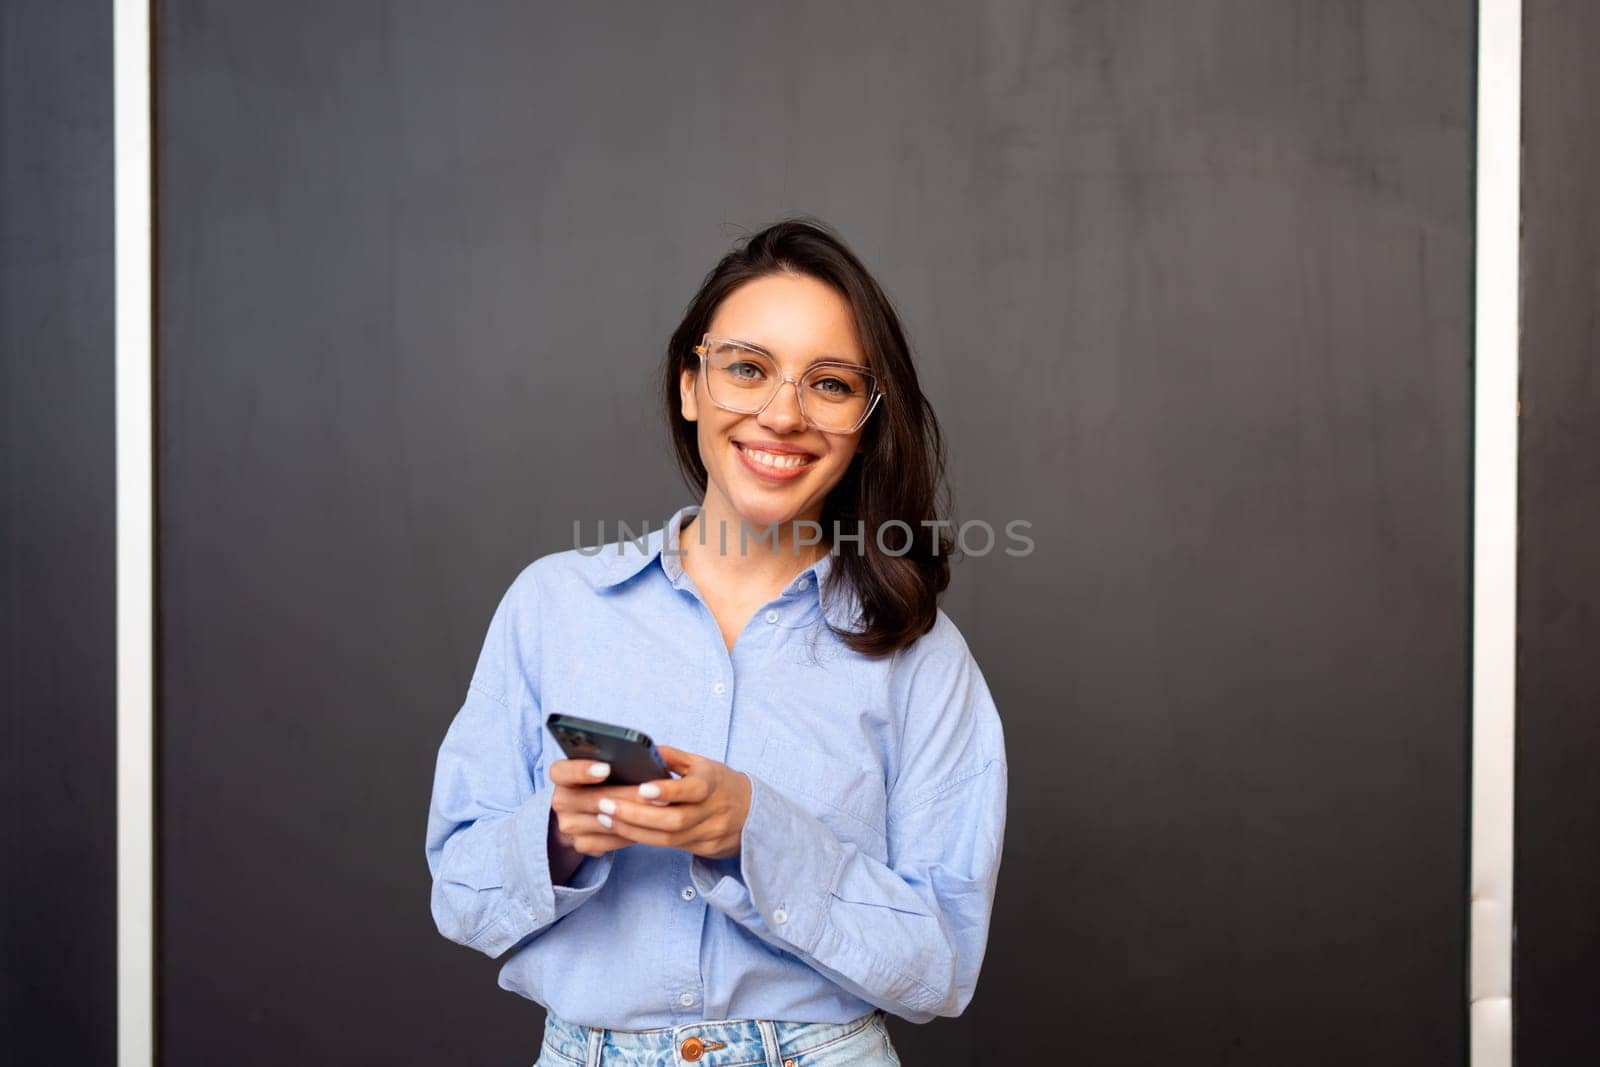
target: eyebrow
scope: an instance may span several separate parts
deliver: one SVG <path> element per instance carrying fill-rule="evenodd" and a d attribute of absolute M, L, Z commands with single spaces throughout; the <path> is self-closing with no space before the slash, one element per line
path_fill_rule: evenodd
<path fill-rule="evenodd" d="M 871 368 L 866 364 L 842 357 L 825 355 L 813 359 L 806 365 L 807 369 L 812 366 L 825 363 L 832 364 L 838 364 L 870 372 Z M 756 351 L 767 356 L 777 362 L 776 356 L 763 346 L 753 342 L 733 337 L 716 338 L 714 334 L 713 339 L 721 339 Z"/>

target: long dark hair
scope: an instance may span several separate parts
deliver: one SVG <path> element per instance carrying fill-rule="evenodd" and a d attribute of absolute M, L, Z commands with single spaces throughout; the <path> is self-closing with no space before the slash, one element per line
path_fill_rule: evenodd
<path fill-rule="evenodd" d="M 693 355 L 721 302 L 744 282 L 782 272 L 810 276 L 832 286 L 851 305 L 858 334 L 884 397 L 865 425 L 855 458 L 825 500 L 820 520 L 829 540 L 837 523 L 843 531 L 864 533 L 858 552 L 838 552 L 824 592 L 830 598 L 852 590 L 861 604 L 860 631 L 836 631 L 853 650 L 871 656 L 887 655 L 908 646 L 934 626 L 939 598 L 949 584 L 951 540 L 947 526 L 923 524 L 942 520 L 949 506 L 943 437 L 935 414 L 921 390 L 901 324 L 884 290 L 837 234 L 816 219 L 790 217 L 739 241 L 706 276 L 669 341 L 663 369 L 662 391 L 677 464 L 690 488 L 703 496 L 708 476 L 699 452 L 696 425 L 681 416 L 680 377 L 683 370 L 699 371 Z M 907 542 L 906 528 L 884 526 L 896 519 L 909 527 L 911 549 L 898 557 L 881 550 L 877 531 L 893 552 Z"/>

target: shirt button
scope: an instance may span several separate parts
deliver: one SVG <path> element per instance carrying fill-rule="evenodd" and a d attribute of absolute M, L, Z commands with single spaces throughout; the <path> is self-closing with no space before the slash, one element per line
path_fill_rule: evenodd
<path fill-rule="evenodd" d="M 680 1005 L 687 1007 L 692 1006 L 695 1002 L 695 996 L 691 993 L 685 992 L 680 995 L 679 1000 Z"/>
<path fill-rule="evenodd" d="M 809 587 L 809 579 L 802 577 L 796 583 L 796 589 L 803 590 Z"/>
<path fill-rule="evenodd" d="M 766 621 L 770 624 L 777 622 L 779 617 L 778 612 L 774 610 L 769 610 L 765 616 Z"/>
<path fill-rule="evenodd" d="M 780 908 L 773 911 L 772 915 L 772 919 L 775 924 L 781 925 L 787 922 L 789 917 L 785 909 Z"/>
<path fill-rule="evenodd" d="M 686 901 L 692 901 L 696 895 L 696 890 L 692 887 L 684 887 L 681 892 L 682 899 Z"/>
<path fill-rule="evenodd" d="M 726 684 L 720 681 L 713 686 L 713 692 L 720 695 L 726 692 Z"/>

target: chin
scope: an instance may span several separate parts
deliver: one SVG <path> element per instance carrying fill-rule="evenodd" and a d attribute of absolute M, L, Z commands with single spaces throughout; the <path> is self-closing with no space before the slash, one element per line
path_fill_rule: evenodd
<path fill-rule="evenodd" d="M 754 499 L 735 497 L 732 502 L 737 515 L 752 527 L 758 529 L 774 524 L 783 524 L 802 514 L 806 500 L 805 495 L 795 493 L 792 499 Z"/>
<path fill-rule="evenodd" d="M 819 496 L 814 485 L 795 484 L 777 489 L 740 485 L 727 496 L 734 513 L 753 528 L 760 529 L 775 524 L 781 525 L 802 516 L 814 508 L 820 509 L 821 500 L 825 498 L 825 493 Z M 801 481 L 811 482 L 809 477 Z"/>

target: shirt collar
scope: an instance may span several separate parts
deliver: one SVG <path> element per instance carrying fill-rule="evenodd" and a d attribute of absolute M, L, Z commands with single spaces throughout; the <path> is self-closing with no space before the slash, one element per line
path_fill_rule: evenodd
<path fill-rule="evenodd" d="M 678 529 L 689 515 L 700 510 L 696 504 L 678 508 L 662 529 L 650 530 L 643 539 L 625 538 L 602 545 L 598 553 L 603 570 L 598 586 L 603 590 L 620 585 L 636 575 L 663 554 L 663 540 L 670 530 L 670 548 L 676 549 Z M 668 560 L 676 564 L 678 557 L 668 556 Z"/>
<path fill-rule="evenodd" d="M 684 522 L 701 511 L 701 505 L 690 504 L 679 508 L 661 528 L 649 531 L 647 536 L 624 539 L 604 545 L 600 551 L 603 575 L 598 584 L 600 589 L 610 589 L 621 585 L 640 573 L 659 559 L 663 571 L 674 586 L 680 586 L 685 579 L 679 548 L 680 529 Z M 861 603 L 852 590 L 826 598 L 822 597 L 823 587 L 833 567 L 834 557 L 830 552 L 794 577 L 785 589 L 786 594 L 797 590 L 802 579 L 812 596 L 820 598 L 825 619 L 837 629 L 848 630 L 856 628 Z"/>

